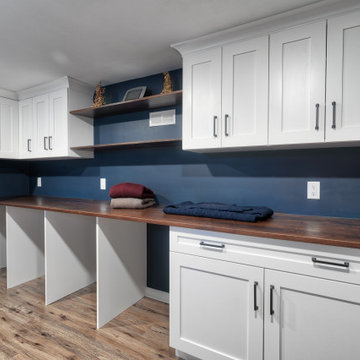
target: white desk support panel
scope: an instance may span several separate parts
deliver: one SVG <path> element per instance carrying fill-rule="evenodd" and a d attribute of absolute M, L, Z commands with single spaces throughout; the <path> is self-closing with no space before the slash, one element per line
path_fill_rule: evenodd
<path fill-rule="evenodd" d="M 5 206 L 0 206 L 0 269 L 6 267 L 6 219 Z"/>
<path fill-rule="evenodd" d="M 6 207 L 6 231 L 7 273 L 7 287 L 10 288 L 42 276 L 45 274 L 44 245 L 44 211 L 38 210 L 34 210 L 30 211 L 26 209 L 11 207 Z"/>
<path fill-rule="evenodd" d="M 97 281 L 97 328 L 101 327 L 142 298 L 145 294 L 146 282 L 146 223 L 137 223 L 129 221 L 122 221 L 79 215 L 6 206 L 7 244 L 7 286 L 10 288 L 45 275 L 45 300 L 46 306 L 92 283 Z"/>
<path fill-rule="evenodd" d="M 146 223 L 137 223 L 129 221 L 97 218 L 96 240 L 97 246 L 97 327 L 101 327 L 139 300 L 145 295 L 146 279 Z"/>
<path fill-rule="evenodd" d="M 95 231 L 96 219 L 91 217 L 45 211 L 45 301 L 46 305 L 50 304 L 96 281 L 96 233 Z"/>

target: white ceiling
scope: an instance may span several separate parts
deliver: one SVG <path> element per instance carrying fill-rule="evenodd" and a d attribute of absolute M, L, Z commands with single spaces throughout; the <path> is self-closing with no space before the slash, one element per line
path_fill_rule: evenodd
<path fill-rule="evenodd" d="M 176 51 L 170 48 L 170 44 L 182 41 L 316 2 L 312 0 L 30 0 L 1 0 L 0 21 L 0 88 L 16 91 L 67 75 L 94 85 L 100 80 L 105 84 L 113 83 L 181 67 L 181 57 Z"/>

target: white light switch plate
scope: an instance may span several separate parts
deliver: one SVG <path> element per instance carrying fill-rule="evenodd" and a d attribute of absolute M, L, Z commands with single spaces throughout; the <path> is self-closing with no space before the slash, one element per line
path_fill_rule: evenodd
<path fill-rule="evenodd" d="M 100 178 L 100 189 L 102 190 L 106 190 L 106 178 Z"/>
<path fill-rule="evenodd" d="M 41 177 L 37 177 L 37 187 L 42 187 L 42 178 Z"/>
<path fill-rule="evenodd" d="M 308 181 L 307 184 L 307 198 L 310 199 L 320 199 L 320 182 L 318 181 Z"/>

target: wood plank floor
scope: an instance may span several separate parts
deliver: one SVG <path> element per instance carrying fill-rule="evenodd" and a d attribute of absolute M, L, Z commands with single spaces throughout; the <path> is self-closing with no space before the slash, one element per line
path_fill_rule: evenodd
<path fill-rule="evenodd" d="M 174 350 L 168 346 L 169 328 L 168 305 L 148 298 L 144 298 L 101 329 L 96 330 L 96 288 L 94 284 L 79 291 L 49 306 L 44 306 L 44 278 L 37 279 L 12 289 L 6 290 L 6 269 L 0 269 L 0 359 L 26 360 L 77 359 L 101 360 L 114 359 L 143 360 L 152 359 L 177 359 Z"/>

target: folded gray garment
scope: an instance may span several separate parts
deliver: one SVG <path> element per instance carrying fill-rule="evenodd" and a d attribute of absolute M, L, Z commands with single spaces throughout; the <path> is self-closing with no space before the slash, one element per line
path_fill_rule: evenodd
<path fill-rule="evenodd" d="M 111 208 L 115 208 L 136 209 L 143 209 L 145 208 L 150 207 L 156 204 L 155 200 L 152 198 L 138 199 L 140 198 L 112 198 L 110 204 Z"/>

